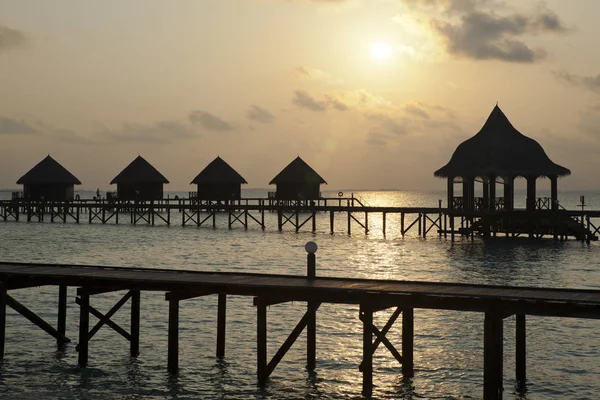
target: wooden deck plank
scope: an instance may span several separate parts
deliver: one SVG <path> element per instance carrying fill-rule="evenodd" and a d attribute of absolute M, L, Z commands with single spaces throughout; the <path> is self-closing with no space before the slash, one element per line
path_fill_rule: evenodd
<path fill-rule="evenodd" d="M 577 310 L 578 315 L 585 311 L 600 317 L 600 290 L 553 289 L 549 288 L 511 287 L 445 283 L 376 280 L 372 279 L 326 278 L 309 279 L 303 276 L 299 276 L 222 272 L 217 272 L 90 266 L 7 263 L 0 263 L 0 280 L 14 281 L 27 280 L 46 282 L 103 287 L 134 287 L 138 289 L 170 291 L 177 290 L 218 290 L 233 294 L 251 295 L 294 296 L 298 298 L 316 298 L 355 303 L 360 296 L 377 296 L 406 301 L 407 297 L 424 307 L 446 309 L 480 309 L 493 300 L 499 305 L 514 308 L 516 302 L 522 302 L 524 307 L 543 309 L 544 315 L 552 314 L 552 304 L 560 304 L 557 315 L 567 315 L 570 309 Z"/>

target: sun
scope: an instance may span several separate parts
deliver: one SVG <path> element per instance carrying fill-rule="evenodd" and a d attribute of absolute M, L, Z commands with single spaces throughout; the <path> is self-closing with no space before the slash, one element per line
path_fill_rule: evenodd
<path fill-rule="evenodd" d="M 379 61 L 384 61 L 388 59 L 392 56 L 392 47 L 386 43 L 382 42 L 376 42 L 370 45 L 370 53 L 372 58 Z"/>

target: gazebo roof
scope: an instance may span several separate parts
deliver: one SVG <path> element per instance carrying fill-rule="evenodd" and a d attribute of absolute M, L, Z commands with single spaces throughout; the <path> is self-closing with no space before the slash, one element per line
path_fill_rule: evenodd
<path fill-rule="evenodd" d="M 49 155 L 41 161 L 19 179 L 16 183 L 29 185 L 34 184 L 81 184 L 81 182 L 72 174 Z"/>
<path fill-rule="evenodd" d="M 193 180 L 190 184 L 225 184 L 229 183 L 234 184 L 247 184 L 247 181 L 225 161 L 218 156 L 201 171 Z"/>
<path fill-rule="evenodd" d="M 169 182 L 166 178 L 147 161 L 143 157 L 139 156 L 134 160 L 111 181 L 111 184 L 121 184 L 144 183 L 159 183 L 168 184 Z"/>
<path fill-rule="evenodd" d="M 510 122 L 500 108 L 496 105 L 483 127 L 477 134 L 459 145 L 448 163 L 433 174 L 438 177 L 458 177 L 465 176 L 469 177 L 498 176 L 549 176 L 565 176 L 570 174 L 570 170 L 552 162 L 538 142 L 520 133 Z"/>
<path fill-rule="evenodd" d="M 289 164 L 278 174 L 271 180 L 269 184 L 292 183 L 311 183 L 328 184 L 320 175 L 298 156 L 298 157 Z"/>

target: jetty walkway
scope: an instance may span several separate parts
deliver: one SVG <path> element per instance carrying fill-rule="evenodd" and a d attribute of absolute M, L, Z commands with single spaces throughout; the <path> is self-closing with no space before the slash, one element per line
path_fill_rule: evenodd
<path fill-rule="evenodd" d="M 217 229 L 217 216 L 227 217 L 227 228 L 242 227 L 247 230 L 252 223 L 264 231 L 268 228 L 264 213 L 277 213 L 277 231 L 290 228 L 298 232 L 303 229 L 316 233 L 317 221 L 323 214 L 329 216 L 329 230 L 332 235 L 336 229 L 335 224 L 340 222 L 336 215 L 343 215 L 343 231 L 350 235 L 353 229 L 370 233 L 369 217 L 375 215 L 381 218 L 381 227 L 384 237 L 388 229 L 388 214 L 398 215 L 399 232 L 403 236 L 412 230 L 420 237 L 426 237 L 430 232 L 439 236 L 447 237 L 480 235 L 486 237 L 504 236 L 509 237 L 527 236 L 533 238 L 551 237 L 562 240 L 572 238 L 588 242 L 598 239 L 600 232 L 600 210 L 581 210 L 549 209 L 550 201 L 538 201 L 535 211 L 519 210 L 462 210 L 443 208 L 440 199 L 438 207 L 417 207 L 371 206 L 353 195 L 352 197 L 322 198 L 312 201 L 248 198 L 232 201 L 215 201 L 190 198 L 170 198 L 154 201 L 114 201 L 83 199 L 64 202 L 32 201 L 20 199 L 0 200 L 0 220 L 5 222 L 25 220 L 29 222 L 88 223 L 112 224 L 127 223 L 135 225 L 144 224 L 153 226 L 157 224 L 170 225 L 179 219 L 181 226 L 211 227 Z"/>
<path fill-rule="evenodd" d="M 316 369 L 316 325 L 317 311 L 321 303 L 336 303 L 358 305 L 363 328 L 362 390 L 364 396 L 371 397 L 373 389 L 373 353 L 382 343 L 400 363 L 404 377 L 414 376 L 413 350 L 414 344 L 414 308 L 479 312 L 484 313 L 484 400 L 501 399 L 503 390 L 503 319 L 516 314 L 516 378 L 518 382 L 526 382 L 526 315 L 600 319 L 600 290 L 559 289 L 385 280 L 315 277 L 315 250 L 307 244 L 307 276 L 297 276 L 242 273 L 204 272 L 177 270 L 50 264 L 0 262 L 0 356 L 4 357 L 6 326 L 6 306 L 9 306 L 57 339 L 59 345 L 70 341 L 65 330 L 66 320 L 67 287 L 77 287 L 76 301 L 80 308 L 77 351 L 79 366 L 88 365 L 88 344 L 98 330 L 106 324 L 130 341 L 131 356 L 138 356 L 139 348 L 141 291 L 164 292 L 169 305 L 167 370 L 174 374 L 178 369 L 179 304 L 183 300 L 209 295 L 218 295 L 216 351 L 218 357 L 225 357 L 225 328 L 227 295 L 251 296 L 257 311 L 257 379 L 260 385 L 266 384 L 268 378 L 302 332 L 307 329 L 307 369 Z M 269 360 L 267 352 L 267 311 L 269 305 L 292 301 L 307 303 L 307 311 L 275 354 Z M 11 297 L 10 290 L 47 285 L 58 286 L 58 318 L 57 329 Z M 128 292 L 105 314 L 94 308 L 91 301 L 93 295 L 122 290 Z M 129 332 L 112 321 L 111 317 L 131 299 L 131 324 Z M 396 349 L 387 333 L 402 314 L 402 337 L 400 350 Z M 373 324 L 373 314 L 386 309 L 394 310 L 386 325 L 380 328 Z M 90 313 L 99 319 L 98 323 L 90 330 Z"/>

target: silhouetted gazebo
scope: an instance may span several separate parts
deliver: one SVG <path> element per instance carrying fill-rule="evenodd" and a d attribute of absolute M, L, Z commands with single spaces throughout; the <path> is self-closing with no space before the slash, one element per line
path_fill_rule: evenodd
<path fill-rule="evenodd" d="M 328 184 L 320 175 L 298 156 L 278 174 L 271 180 L 269 184 L 276 184 L 276 190 L 275 198 L 282 200 L 315 200 L 320 198 L 320 184 Z"/>
<path fill-rule="evenodd" d="M 138 200 L 143 201 L 163 199 L 163 185 L 170 183 L 167 179 L 147 161 L 143 157 L 139 156 L 134 160 L 111 181 L 111 184 L 117 184 L 117 198 L 120 200 Z"/>
<path fill-rule="evenodd" d="M 72 200 L 74 197 L 74 185 L 78 185 L 82 183 L 72 174 L 50 156 L 48 155 L 18 180 L 16 184 L 23 184 L 23 195 L 26 200 L 38 200 L 61 201 Z"/>
<path fill-rule="evenodd" d="M 191 184 L 197 184 L 197 197 L 202 200 L 237 200 L 241 198 L 241 185 L 248 182 L 226 162 L 222 158 L 217 157 L 210 163 L 192 180 Z"/>
<path fill-rule="evenodd" d="M 497 104 L 482 128 L 476 135 L 460 144 L 447 164 L 435 172 L 434 176 L 448 178 L 448 208 L 468 210 L 514 210 L 514 179 L 521 176 L 527 180 L 527 211 L 536 210 L 536 181 L 538 177 L 548 177 L 551 182 L 551 209 L 558 209 L 557 184 L 558 177 L 569 175 L 570 170 L 552 162 L 538 142 L 522 134 L 514 128 Z M 474 195 L 474 184 L 476 179 L 481 179 L 483 183 L 483 197 L 477 200 Z M 463 183 L 463 196 L 455 198 L 453 191 L 456 180 Z M 496 182 L 499 178 L 503 181 L 504 187 L 503 197 L 496 199 Z"/>

